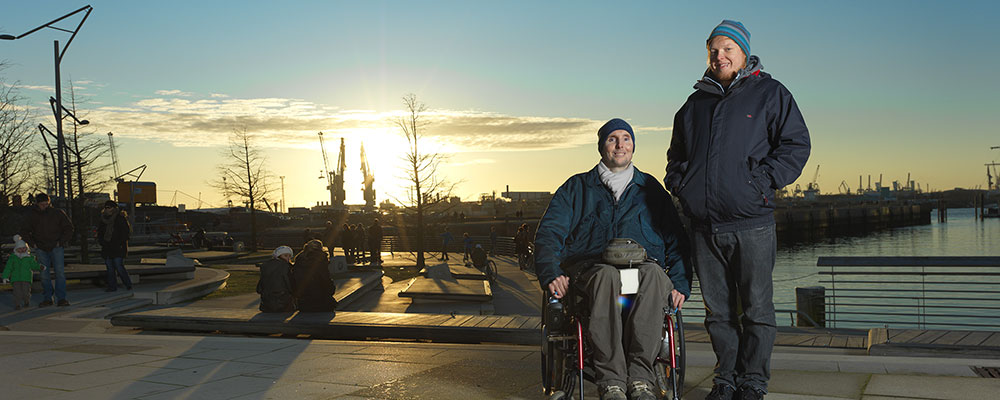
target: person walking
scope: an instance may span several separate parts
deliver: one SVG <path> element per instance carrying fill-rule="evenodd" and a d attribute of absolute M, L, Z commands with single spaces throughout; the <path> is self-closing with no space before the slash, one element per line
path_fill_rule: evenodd
<path fill-rule="evenodd" d="M 699 280 L 706 311 L 705 325 L 718 361 L 709 400 L 760 399 L 767 393 L 771 357 L 776 331 L 772 275 L 776 256 L 775 209 L 775 190 L 793 183 L 801 173 L 811 150 L 808 128 L 789 90 L 763 70 L 760 58 L 750 53 L 750 31 L 739 21 L 725 20 L 713 29 L 707 41 L 708 69 L 675 117 L 667 158 L 665 187 L 677 197 L 690 221 L 693 262 Z"/>
<path fill-rule="evenodd" d="M 101 255 L 105 262 L 107 270 L 107 281 L 106 292 L 113 292 L 117 290 L 117 282 L 119 277 L 127 290 L 132 290 L 132 283 L 123 262 L 127 254 L 131 228 L 128 221 L 126 212 L 120 209 L 116 202 L 108 199 L 104 205 L 97 228 L 97 240 L 101 247 Z"/>
<path fill-rule="evenodd" d="M 43 291 L 42 300 L 38 307 L 45 307 L 53 305 L 53 295 L 59 307 L 71 305 L 67 299 L 66 286 L 64 250 L 72 237 L 74 229 L 72 222 L 64 211 L 51 206 L 51 201 L 48 195 L 44 193 L 40 193 L 35 196 L 35 205 L 31 207 L 26 219 L 26 223 L 22 228 L 21 235 L 28 245 L 35 248 L 39 263 L 47 268 L 40 274 Z M 55 274 L 55 281 L 53 284 L 50 271 Z"/>

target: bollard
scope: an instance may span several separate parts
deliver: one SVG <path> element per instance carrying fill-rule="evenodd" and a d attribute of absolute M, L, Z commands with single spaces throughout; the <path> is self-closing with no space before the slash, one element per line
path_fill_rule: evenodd
<path fill-rule="evenodd" d="M 796 325 L 800 327 L 810 327 L 812 326 L 802 314 L 806 315 L 814 321 L 818 327 L 825 327 L 825 287 L 821 286 L 811 286 L 807 287 L 795 287 L 796 299 L 796 308 L 798 312 L 796 318 Z"/>

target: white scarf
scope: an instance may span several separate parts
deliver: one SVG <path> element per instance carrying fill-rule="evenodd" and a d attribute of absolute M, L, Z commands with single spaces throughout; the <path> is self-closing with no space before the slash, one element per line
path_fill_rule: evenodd
<path fill-rule="evenodd" d="M 635 169 L 633 164 L 631 163 L 621 171 L 617 172 L 612 172 L 602 161 L 597 164 L 601 182 L 612 191 L 616 201 L 618 201 L 626 188 L 633 178 Z"/>

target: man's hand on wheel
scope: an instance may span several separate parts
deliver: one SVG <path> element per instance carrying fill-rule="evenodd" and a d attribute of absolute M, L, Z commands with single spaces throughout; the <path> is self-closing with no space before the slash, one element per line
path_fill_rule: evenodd
<path fill-rule="evenodd" d="M 681 309 L 683 304 L 685 300 L 685 296 L 681 293 L 675 289 L 671 291 L 670 302 L 672 307 L 678 310 Z"/>
<path fill-rule="evenodd" d="M 550 292 L 556 299 L 560 299 L 566 294 L 568 290 L 568 285 L 569 279 L 566 275 L 561 275 L 549 283 L 548 288 Z"/>

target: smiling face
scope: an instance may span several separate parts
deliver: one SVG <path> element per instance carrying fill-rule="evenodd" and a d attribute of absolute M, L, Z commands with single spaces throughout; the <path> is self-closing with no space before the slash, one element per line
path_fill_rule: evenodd
<path fill-rule="evenodd" d="M 634 145 L 631 135 L 625 130 L 619 129 L 610 133 L 602 145 L 602 161 L 607 167 L 613 171 L 619 170 L 629 165 L 633 157 Z"/>
<path fill-rule="evenodd" d="M 722 35 L 713 37 L 708 46 L 708 66 L 715 78 L 723 82 L 729 82 L 733 80 L 740 69 L 744 68 L 746 63 L 746 56 L 737 43 L 728 37 Z"/>

